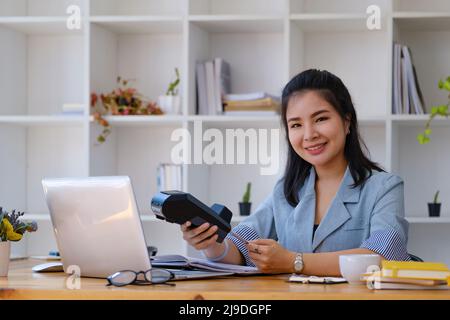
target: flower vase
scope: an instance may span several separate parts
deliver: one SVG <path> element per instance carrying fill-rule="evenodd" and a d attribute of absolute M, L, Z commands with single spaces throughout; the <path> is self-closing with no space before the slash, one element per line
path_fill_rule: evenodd
<path fill-rule="evenodd" d="M 158 98 L 158 102 L 159 106 L 164 113 L 167 114 L 173 114 L 177 115 L 180 114 L 181 108 L 181 97 L 179 96 L 165 95 L 163 96 L 159 96 Z"/>
<path fill-rule="evenodd" d="M 0 277 L 6 277 L 8 274 L 10 258 L 10 253 L 11 245 L 10 241 L 0 241 Z"/>

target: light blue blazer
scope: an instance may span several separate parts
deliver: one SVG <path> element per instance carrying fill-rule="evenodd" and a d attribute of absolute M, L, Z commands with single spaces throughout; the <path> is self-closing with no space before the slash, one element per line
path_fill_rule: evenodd
<path fill-rule="evenodd" d="M 270 196 L 248 217 L 232 230 L 248 240 L 252 240 L 260 238 L 268 238 L 276 240 L 284 247 L 290 251 L 307 253 L 320 252 L 330 252 L 358 248 L 367 248 L 390 260 L 410 260 L 407 250 L 408 224 L 404 217 L 404 188 L 402 179 L 398 176 L 384 172 L 373 171 L 371 177 L 367 179 L 364 185 L 354 188 L 350 188 L 354 181 L 348 166 L 338 191 L 313 237 L 313 230 L 315 215 L 316 196 L 314 187 L 316 174 L 313 166 L 304 184 L 299 191 L 299 203 L 294 207 L 287 202 L 283 190 L 283 178 L 277 182 Z M 228 238 L 237 246 L 245 258 L 248 265 L 253 265 L 249 257 L 246 246 L 238 239 L 229 234 Z"/>

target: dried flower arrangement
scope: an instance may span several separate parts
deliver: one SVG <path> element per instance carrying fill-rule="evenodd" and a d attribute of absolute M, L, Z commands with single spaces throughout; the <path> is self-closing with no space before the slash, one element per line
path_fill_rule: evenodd
<path fill-rule="evenodd" d="M 93 108 L 93 115 L 96 122 L 103 127 L 102 133 L 97 137 L 97 141 L 101 143 L 105 142 L 106 138 L 111 132 L 111 128 L 109 122 L 103 117 L 108 114 L 115 115 L 162 115 L 163 112 L 156 103 L 143 96 L 134 88 L 128 87 L 128 85 L 131 80 L 127 79 L 123 79 L 119 76 L 117 80 L 119 87 L 107 94 L 100 94 L 101 107 L 98 105 L 99 97 L 95 92 L 91 93 L 91 108 Z"/>
<path fill-rule="evenodd" d="M 35 232 L 37 229 L 37 223 L 34 221 L 28 222 L 24 222 L 20 219 L 24 214 L 24 212 L 14 210 L 10 213 L 4 211 L 2 207 L 0 207 L 0 241 L 17 241 L 21 240 L 25 232 Z"/>

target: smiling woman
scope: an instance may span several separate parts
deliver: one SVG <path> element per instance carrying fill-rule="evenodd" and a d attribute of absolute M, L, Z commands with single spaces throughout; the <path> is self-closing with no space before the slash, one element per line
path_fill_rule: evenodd
<path fill-rule="evenodd" d="M 255 265 L 264 273 L 297 273 L 330 276 L 341 275 L 338 256 L 348 254 L 377 254 L 387 260 L 410 260 L 407 250 L 408 224 L 404 217 L 404 205 L 403 182 L 400 177 L 385 172 L 366 156 L 367 149 L 359 134 L 357 116 L 348 90 L 338 77 L 326 71 L 311 69 L 298 74 L 285 86 L 282 96 L 282 120 L 286 133 L 288 148 L 288 155 L 284 177 L 277 182 L 272 193 L 255 212 L 235 227 L 227 237 L 225 245 L 216 243 L 216 227 L 205 225 L 191 229 L 189 223 L 182 226 L 183 236 L 186 241 L 211 259 L 228 263 Z"/>

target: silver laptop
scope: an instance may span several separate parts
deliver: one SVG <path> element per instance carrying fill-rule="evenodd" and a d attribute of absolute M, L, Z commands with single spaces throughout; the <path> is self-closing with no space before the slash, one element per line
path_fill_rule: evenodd
<path fill-rule="evenodd" d="M 42 183 L 59 251 L 62 258 L 65 273 L 71 265 L 78 266 L 82 276 L 104 278 L 120 270 L 127 270 L 144 271 L 151 268 L 147 247 L 130 179 L 125 176 L 112 177 L 65 178 L 59 179 L 43 179 Z M 190 279 L 226 275 L 230 273 L 200 271 L 192 272 L 188 270 L 179 270 L 174 273 L 176 279 Z"/>

